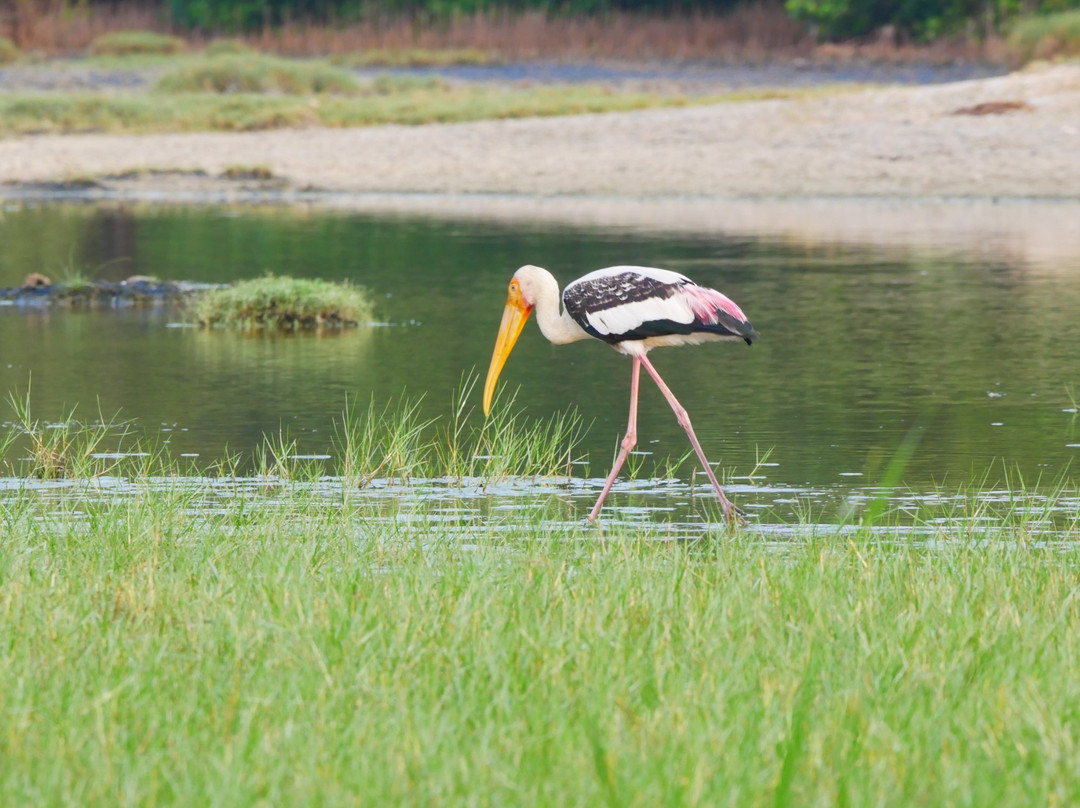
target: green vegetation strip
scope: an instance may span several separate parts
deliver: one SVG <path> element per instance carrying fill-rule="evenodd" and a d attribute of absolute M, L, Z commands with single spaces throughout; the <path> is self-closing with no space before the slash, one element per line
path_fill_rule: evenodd
<path fill-rule="evenodd" d="M 181 484 L 121 502 L 100 500 L 45 505 L 29 494 L 0 502 L 0 636 L 5 637 L 0 679 L 0 794 L 5 804 L 145 805 L 349 804 L 612 805 L 1070 805 L 1079 799 L 1077 731 L 1080 724 L 1078 546 L 1040 547 L 997 534 L 993 541 L 934 547 L 877 542 L 872 534 L 816 535 L 807 527 L 780 546 L 753 532 L 688 546 L 650 542 L 647 535 L 552 529 L 525 509 L 502 517 L 466 549 L 433 518 L 415 514 L 389 527 L 370 508 L 283 494 L 275 510 L 261 513 L 240 497 L 216 512 L 194 513 Z"/>
<path fill-rule="evenodd" d="M 261 93 L 273 92 L 295 95 L 306 95 L 324 93 L 352 94 L 360 90 L 360 84 L 349 72 L 320 61 L 285 59 L 252 54 L 233 54 L 216 56 L 179 67 L 167 73 L 158 81 L 157 88 L 163 92 Z"/>
<path fill-rule="evenodd" d="M 42 93 L 28 94 L 0 94 L 0 135 L 92 132 L 131 133 L 258 130 L 308 126 L 349 127 L 388 124 L 416 124 L 619 111 L 686 104 L 685 99 L 615 92 L 593 87 L 547 87 L 518 90 L 486 88 L 420 88 L 358 97 L 199 93 L 131 95 Z"/>

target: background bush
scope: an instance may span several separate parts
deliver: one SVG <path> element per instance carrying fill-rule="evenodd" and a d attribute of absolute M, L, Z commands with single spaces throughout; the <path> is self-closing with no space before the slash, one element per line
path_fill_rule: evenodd
<path fill-rule="evenodd" d="M 1031 17 L 1018 21 L 1009 34 L 1008 45 L 1010 59 L 1016 63 L 1021 63 L 1034 59 L 1049 59 L 1080 56 L 1080 10 L 1050 15 Z"/>
<path fill-rule="evenodd" d="M 1005 32 L 1019 18 L 1038 17 L 1080 10 L 1080 0 L 379 0 L 163 0 L 133 0 L 132 7 L 147 12 L 185 32 L 199 34 L 253 32 L 290 23 L 341 25 L 411 19 L 422 25 L 438 25 L 453 18 L 492 13 L 542 12 L 552 17 L 601 16 L 617 11 L 650 15 L 723 14 L 742 6 L 763 6 L 785 10 L 792 19 L 812 27 L 819 39 L 832 41 L 875 36 L 885 28 L 900 40 L 922 41 L 950 35 L 983 36 Z M 63 9 L 115 8 L 115 0 L 49 0 Z M 124 32 L 132 49 L 124 52 L 147 52 L 146 47 L 162 47 L 162 42 L 148 46 L 147 32 Z M 0 31 L 5 17 L 16 18 L 6 8 L 36 0 L 0 0 Z M 122 41 L 109 45 L 110 53 L 123 45 Z"/>
<path fill-rule="evenodd" d="M 626 11 L 659 14 L 699 11 L 726 11 L 745 4 L 746 0 L 398 0 L 384 0 L 376 3 L 369 0 L 214 0 L 168 0 L 168 9 L 174 21 L 184 28 L 233 31 L 248 30 L 300 19 L 322 22 L 344 22 L 408 16 L 428 21 L 495 11 L 539 11 L 564 15 L 593 14 L 615 11 Z"/>

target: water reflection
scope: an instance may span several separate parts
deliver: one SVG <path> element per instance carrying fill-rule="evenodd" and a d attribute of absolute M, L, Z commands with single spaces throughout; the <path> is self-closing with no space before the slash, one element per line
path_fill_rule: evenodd
<path fill-rule="evenodd" d="M 880 481 L 907 435 L 919 441 L 901 481 L 920 490 L 963 483 L 991 469 L 990 483 L 1014 469 L 1028 482 L 1059 475 L 1077 455 L 1080 433 L 1067 390 L 1079 395 L 1080 289 L 1059 266 L 1030 266 L 979 256 L 898 253 L 884 249 L 790 244 L 772 240 L 563 226 L 352 214 L 311 209 L 58 204 L 8 207 L 0 219 L 0 285 L 15 285 L 31 270 L 61 278 L 76 271 L 115 281 L 133 274 L 202 281 L 234 280 L 270 272 L 355 281 L 373 291 L 384 326 L 331 337 L 255 338 L 170 326 L 178 315 L 159 312 L 29 312 L 0 309 L 0 386 L 22 392 L 32 376 L 33 405 L 41 418 L 58 417 L 67 405 L 119 413 L 151 431 L 166 427 L 170 451 L 217 459 L 228 449 L 248 453 L 269 433 L 286 427 L 304 452 L 323 453 L 347 398 L 393 400 L 403 389 L 423 400 L 425 416 L 446 418 L 463 372 L 487 366 L 509 275 L 524 262 L 547 266 L 564 282 L 597 267 L 632 261 L 684 271 L 737 299 L 764 337 L 754 346 L 715 345 L 654 352 L 654 361 L 692 415 L 707 454 L 732 476 L 745 475 L 768 449 L 772 465 L 758 469 L 767 484 L 787 490 L 861 490 Z M 625 423 L 630 363 L 599 343 L 552 347 L 530 325 L 504 372 L 504 384 L 521 387 L 519 402 L 538 417 L 575 404 L 591 426 L 586 451 L 596 474 L 610 463 Z M 685 438 L 657 390 L 644 386 L 638 437 L 658 461 L 685 453 Z"/>

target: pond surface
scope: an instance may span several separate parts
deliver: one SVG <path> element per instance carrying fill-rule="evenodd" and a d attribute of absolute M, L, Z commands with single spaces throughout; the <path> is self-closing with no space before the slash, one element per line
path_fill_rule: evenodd
<path fill-rule="evenodd" d="M 382 324 L 332 336 L 254 337 L 180 326 L 176 311 L 73 311 L 0 308 L 0 388 L 22 394 L 30 381 L 35 416 L 55 420 L 74 404 L 83 418 L 116 413 L 168 441 L 173 455 L 196 455 L 208 465 L 228 451 L 247 453 L 284 427 L 305 452 L 325 452 L 346 401 L 422 396 L 426 415 L 446 418 L 463 373 L 486 373 L 510 275 L 524 262 L 547 266 L 563 282 L 602 266 L 633 262 L 676 269 L 735 298 L 763 336 L 756 345 L 722 344 L 653 351 L 654 362 L 691 414 L 707 455 L 738 482 L 768 452 L 755 484 L 774 502 L 793 501 L 809 490 L 840 495 L 874 490 L 906 439 L 916 443 L 900 481 L 915 491 L 958 488 L 975 480 L 988 490 L 1002 481 L 1049 484 L 1080 458 L 1080 426 L 1072 397 L 1080 397 L 1080 286 L 1072 266 L 1028 266 L 962 254 L 794 244 L 773 240 L 415 217 L 362 215 L 304 207 L 8 204 L 0 216 L 0 286 L 16 286 L 28 272 L 43 272 L 58 280 L 75 272 L 115 281 L 138 273 L 168 279 L 219 282 L 274 273 L 352 281 L 373 291 Z M 603 478 L 625 426 L 630 362 L 599 342 L 553 347 L 529 324 L 503 374 L 500 386 L 519 387 L 518 404 L 537 417 L 576 406 L 589 428 L 584 448 L 590 478 Z M 683 456 L 688 444 L 661 395 L 643 379 L 639 435 L 643 464 Z M 678 474 L 685 484 L 693 464 Z"/>

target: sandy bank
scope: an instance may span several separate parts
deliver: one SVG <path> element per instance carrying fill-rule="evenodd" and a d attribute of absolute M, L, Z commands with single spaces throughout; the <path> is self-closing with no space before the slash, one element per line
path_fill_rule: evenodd
<path fill-rule="evenodd" d="M 665 228 L 696 222 L 700 229 L 739 227 L 803 231 L 806 237 L 849 238 L 881 222 L 859 225 L 859 219 L 909 217 L 893 230 L 900 241 L 952 227 L 971 231 L 973 241 L 1021 230 L 1019 251 L 1033 251 L 1041 241 L 1051 253 L 1079 254 L 1080 230 L 1080 84 L 1080 65 L 1073 64 L 947 85 L 891 88 L 821 96 L 626 113 L 410 127 L 394 126 L 347 130 L 288 130 L 232 134 L 31 136 L 0 141 L 0 183 L 48 182 L 149 168 L 220 172 L 230 165 L 265 165 L 291 189 L 318 189 L 348 196 L 368 194 L 425 195 L 351 200 L 354 206 L 388 205 L 453 214 L 504 216 L 545 210 L 549 218 Z M 107 184 L 115 192 L 184 192 L 185 178 L 160 176 Z M 983 115 L 957 114 L 960 109 L 1011 101 L 1019 109 Z M 1008 198 L 1012 209 L 992 204 L 996 198 Z"/>

